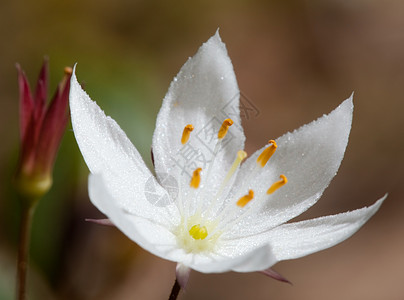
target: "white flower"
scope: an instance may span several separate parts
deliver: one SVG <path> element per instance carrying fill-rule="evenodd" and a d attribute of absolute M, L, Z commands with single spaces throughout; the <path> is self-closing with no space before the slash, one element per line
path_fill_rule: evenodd
<path fill-rule="evenodd" d="M 230 271 L 245 272 L 266 270 L 278 261 L 297 258 L 328 248 L 350 237 L 377 211 L 385 197 L 370 206 L 350 212 L 293 223 L 285 223 L 314 205 L 338 170 L 345 151 L 351 126 L 353 105 L 351 97 L 328 115 L 270 142 L 241 163 L 246 154 L 243 150 L 245 137 L 241 125 L 239 106 L 239 92 L 233 68 L 224 45 L 217 32 L 199 50 L 196 55 L 188 60 L 174 79 L 164 100 L 157 119 L 152 148 L 157 179 L 152 174 L 133 145 L 115 121 L 106 115 L 82 89 L 74 74 L 71 81 L 70 102 L 73 128 L 78 144 L 91 173 L 89 180 L 89 193 L 92 203 L 100 210 L 127 236 L 145 249 L 158 256 L 178 263 L 177 274 L 186 274 L 189 269 L 210 273 Z"/>

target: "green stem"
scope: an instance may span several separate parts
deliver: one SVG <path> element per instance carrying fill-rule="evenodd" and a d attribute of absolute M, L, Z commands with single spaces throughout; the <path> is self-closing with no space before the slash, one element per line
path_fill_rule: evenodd
<path fill-rule="evenodd" d="M 35 204 L 22 201 L 22 211 L 20 227 L 19 246 L 18 250 L 17 267 L 17 291 L 16 295 L 18 300 L 26 300 L 26 286 L 27 276 L 28 258 L 30 239 L 30 235 L 32 220 L 35 208 Z"/>
<path fill-rule="evenodd" d="M 177 280 L 178 279 L 176 279 L 174 284 L 170 295 L 168 300 L 176 300 L 178 296 L 181 289 L 181 288 Z"/>

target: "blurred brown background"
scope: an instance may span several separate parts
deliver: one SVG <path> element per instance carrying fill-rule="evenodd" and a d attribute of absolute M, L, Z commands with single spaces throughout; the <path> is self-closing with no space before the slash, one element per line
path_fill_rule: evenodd
<path fill-rule="evenodd" d="M 258 110 L 258 114 L 243 119 L 247 140 L 247 152 L 251 153 L 271 138 L 277 137 L 330 111 L 355 90 L 353 126 L 345 158 L 338 174 L 318 204 L 301 217 L 306 218 L 340 212 L 369 205 L 388 191 L 389 196 L 378 213 L 352 238 L 333 248 L 301 259 L 279 263 L 274 268 L 293 282 L 293 286 L 277 282 L 257 273 L 245 274 L 231 273 L 215 275 L 192 273 L 187 293 L 180 295 L 180 299 L 330 299 L 404 299 L 404 173 L 404 2 L 399 0 L 374 1 L 368 0 L 339 1 L 335 0 L 223 1 L 100 1 L 2 0 L 0 4 L 0 171 L 0 299 L 13 299 L 15 258 L 19 208 L 10 184 L 18 155 L 18 93 L 15 63 L 20 62 L 33 84 L 45 54 L 50 58 L 52 93 L 63 72 L 63 67 L 78 62 L 78 73 L 88 92 L 124 129 L 150 166 L 149 152 L 156 114 L 171 80 L 188 57 L 219 28 L 232 60 L 242 93 Z M 54 187 L 38 206 L 34 220 L 30 282 L 31 299 L 166 299 L 174 279 L 174 264 L 155 257 L 139 248 L 116 229 L 97 226 L 84 222 L 84 218 L 102 216 L 88 201 L 86 186 L 87 170 L 68 126 L 55 167 Z"/>

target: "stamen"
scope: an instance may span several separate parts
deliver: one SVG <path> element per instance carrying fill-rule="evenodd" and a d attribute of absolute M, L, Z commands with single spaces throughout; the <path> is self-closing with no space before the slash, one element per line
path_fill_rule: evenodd
<path fill-rule="evenodd" d="M 199 187 L 201 179 L 200 173 L 202 170 L 202 168 L 197 168 L 193 173 L 190 184 L 191 187 L 197 189 Z"/>
<path fill-rule="evenodd" d="M 249 190 L 248 194 L 240 198 L 237 202 L 237 206 L 242 207 L 243 207 L 249 203 L 253 198 L 254 197 L 254 193 L 253 190 Z"/>
<path fill-rule="evenodd" d="M 264 167 L 273 154 L 275 153 L 277 146 L 276 142 L 273 140 L 269 140 L 269 142 L 267 143 L 271 144 L 270 146 L 263 150 L 263 152 L 258 156 L 257 160 L 257 164 L 258 164 L 262 167 Z"/>
<path fill-rule="evenodd" d="M 237 215 L 237 213 L 233 208 L 232 210 L 232 206 L 227 206 L 226 208 L 222 210 L 220 214 L 218 215 L 217 219 L 222 220 L 221 224 L 216 227 L 210 234 L 211 235 L 215 234 L 218 231 L 223 231 L 232 226 L 239 221 L 239 218 L 249 214 L 252 210 L 251 207 L 247 207 L 241 214 L 235 219 L 232 218 Z M 246 195 L 242 197 L 237 201 L 236 205 L 242 208 L 244 208 L 254 197 L 254 191 L 250 189 L 247 195 Z M 231 220 L 233 221 L 228 221 Z"/>
<path fill-rule="evenodd" d="M 196 240 L 200 239 L 201 240 L 205 239 L 208 235 L 208 232 L 205 226 L 202 226 L 201 228 L 200 224 L 198 224 L 193 226 L 192 226 L 190 230 L 189 229 L 189 234 Z"/>
<path fill-rule="evenodd" d="M 193 125 L 191 124 L 189 124 L 185 126 L 183 132 L 181 140 L 181 143 L 184 145 L 189 140 L 190 134 L 194 129 Z"/>
<path fill-rule="evenodd" d="M 281 180 L 278 181 L 272 184 L 272 186 L 268 189 L 267 194 L 271 194 L 284 185 L 288 182 L 287 177 L 284 175 L 280 175 Z"/>
<path fill-rule="evenodd" d="M 189 124 L 184 127 L 184 128 L 181 139 L 181 144 L 184 145 L 187 143 L 190 137 L 190 133 L 194 130 L 194 126 L 191 124 Z M 181 186 L 179 186 L 178 197 L 176 203 L 177 207 L 180 212 L 181 215 L 183 215 L 184 211 L 186 209 L 183 204 L 181 189 Z M 178 101 L 174 103 L 174 107 L 178 105 Z M 192 181 L 191 179 L 191 183 L 192 185 Z M 189 201 L 188 204 L 189 206 Z"/>
<path fill-rule="evenodd" d="M 224 231 L 238 223 L 243 219 L 247 218 L 253 215 L 260 209 L 260 205 L 254 205 L 245 208 L 240 214 L 237 214 L 235 210 L 228 212 L 228 209 L 223 210 L 218 219 L 223 220 L 220 225 L 215 228 L 210 234 L 211 235 L 215 234 L 218 231 Z M 282 186 L 287 183 L 287 179 L 285 175 L 280 175 L 281 180 L 273 184 L 267 192 L 268 194 L 272 193 Z M 237 204 L 239 207 L 243 207 L 251 201 L 254 196 L 254 192 L 251 190 L 249 190 L 249 194 L 244 196 L 238 200 Z M 232 206 L 228 206 L 225 208 L 229 208 Z"/>
<path fill-rule="evenodd" d="M 230 126 L 233 125 L 233 120 L 229 118 L 224 120 L 220 129 L 219 130 L 218 135 L 218 139 L 223 139 L 226 135 Z"/>

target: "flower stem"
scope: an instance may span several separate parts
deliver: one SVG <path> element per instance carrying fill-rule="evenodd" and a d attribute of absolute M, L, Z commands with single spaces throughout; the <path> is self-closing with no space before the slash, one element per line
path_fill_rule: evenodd
<path fill-rule="evenodd" d="M 178 279 L 176 279 L 174 284 L 170 295 L 168 300 L 176 300 L 178 296 L 181 289 L 181 288 L 177 280 Z"/>
<path fill-rule="evenodd" d="M 19 241 L 17 263 L 17 300 L 26 300 L 26 286 L 27 276 L 28 258 L 30 239 L 30 235 L 32 219 L 35 208 L 35 204 L 22 201 L 23 203 L 20 227 L 20 232 Z"/>

